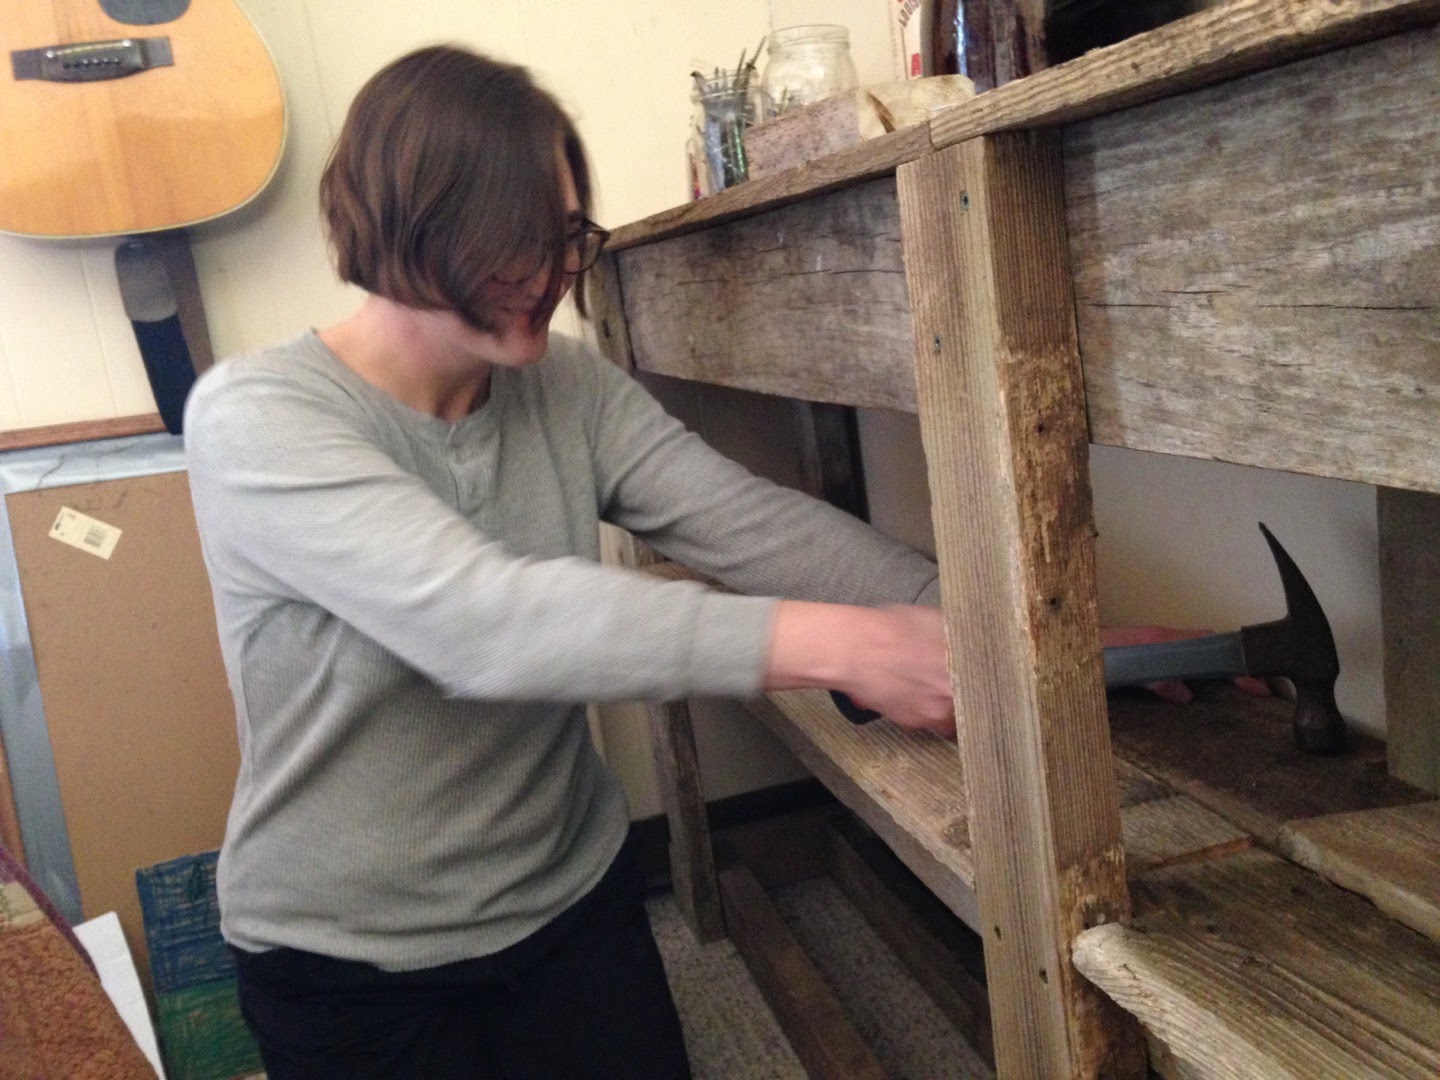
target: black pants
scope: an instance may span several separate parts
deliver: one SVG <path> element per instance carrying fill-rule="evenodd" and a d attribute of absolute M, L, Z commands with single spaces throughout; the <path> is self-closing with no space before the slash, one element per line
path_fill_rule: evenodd
<path fill-rule="evenodd" d="M 691 1076 L 678 1018 L 643 905 L 643 878 L 627 848 L 593 891 L 536 933 L 497 954 L 423 970 L 398 973 L 287 948 L 256 954 L 231 949 L 238 965 L 241 1011 L 260 1045 L 268 1080 L 461 1080 L 602 1080 L 674 1080 Z"/>

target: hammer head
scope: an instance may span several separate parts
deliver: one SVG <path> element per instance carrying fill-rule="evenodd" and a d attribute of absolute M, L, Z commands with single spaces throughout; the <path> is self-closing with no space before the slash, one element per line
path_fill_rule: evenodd
<path fill-rule="evenodd" d="M 1335 700 L 1334 688 L 1339 672 L 1339 662 L 1330 625 L 1319 602 L 1301 571 L 1264 523 L 1259 524 L 1279 571 L 1286 599 L 1287 613 L 1282 620 L 1246 627 L 1240 631 L 1247 670 L 1252 674 L 1287 678 L 1294 686 L 1296 695 L 1295 734 L 1298 747 L 1308 752 L 1319 754 L 1341 753 L 1346 746 L 1345 725 Z"/>

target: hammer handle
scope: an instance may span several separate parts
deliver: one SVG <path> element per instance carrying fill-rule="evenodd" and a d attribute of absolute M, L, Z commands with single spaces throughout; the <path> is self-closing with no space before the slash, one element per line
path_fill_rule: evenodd
<path fill-rule="evenodd" d="M 1241 633 L 1231 632 L 1156 643 L 1104 648 L 1105 685 L 1109 687 L 1140 685 L 1174 679 L 1228 678 L 1251 673 L 1247 669 Z"/>

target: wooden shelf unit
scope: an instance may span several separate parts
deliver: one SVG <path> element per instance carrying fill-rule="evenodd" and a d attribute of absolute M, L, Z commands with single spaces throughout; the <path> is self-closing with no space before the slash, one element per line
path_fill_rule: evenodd
<path fill-rule="evenodd" d="M 983 939 L 1001 1077 L 1141 1077 L 1147 1067 L 1141 1028 L 1071 965 L 1071 945 L 1152 917 L 1133 908 L 1128 874 L 1179 874 L 1193 855 L 1242 857 L 1254 834 L 1222 821 L 1169 776 L 1159 798 L 1131 799 L 1126 785 L 1157 780 L 1114 759 L 1101 676 L 1087 456 L 1090 441 L 1377 484 L 1388 546 L 1410 553 L 1385 593 L 1386 624 L 1406 627 L 1405 655 L 1424 657 L 1440 636 L 1422 623 L 1424 590 L 1403 582 L 1440 537 L 1440 314 L 1440 30 L 1440 0 L 1237 0 L 988 92 L 902 131 L 618 229 L 593 278 L 596 324 L 607 355 L 626 368 L 802 399 L 918 412 L 924 441 L 962 735 L 959 749 L 882 728 L 855 732 L 817 694 L 774 695 L 755 711 Z M 1440 692 L 1425 663 L 1387 668 L 1392 740 L 1429 754 Z M 1234 1075 L 1187 1050 L 1168 1061 L 1187 1076 Z M 1134 998 L 1106 987 L 1163 1041 Z"/>

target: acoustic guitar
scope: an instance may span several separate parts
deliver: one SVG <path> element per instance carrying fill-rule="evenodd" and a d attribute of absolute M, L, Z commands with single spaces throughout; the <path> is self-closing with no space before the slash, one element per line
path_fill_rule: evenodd
<path fill-rule="evenodd" d="M 0 0 L 0 52 L 9 69 L 0 79 L 0 231 L 39 237 L 98 237 L 179 228 L 212 219 L 244 205 L 264 188 L 279 162 L 286 128 L 279 79 L 266 47 L 234 0 Z"/>
<path fill-rule="evenodd" d="M 232 0 L 0 0 L 0 85 L 0 232 L 43 238 L 130 237 L 115 254 L 121 289 L 165 427 L 178 434 L 183 403 L 197 369 L 209 363 L 210 349 L 188 249 L 180 230 L 231 213 L 257 196 L 266 187 L 280 161 L 285 139 L 285 114 L 279 78 L 263 40 Z"/>

